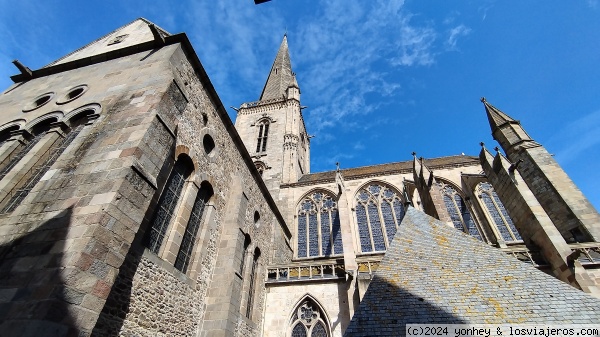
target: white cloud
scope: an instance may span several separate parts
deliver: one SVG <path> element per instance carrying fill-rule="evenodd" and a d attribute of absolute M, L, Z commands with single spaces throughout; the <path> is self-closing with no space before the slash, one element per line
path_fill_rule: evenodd
<path fill-rule="evenodd" d="M 554 133 L 554 136 L 549 140 L 549 148 L 557 148 L 555 159 L 563 165 L 577 159 L 582 159 L 583 154 L 589 154 L 592 149 L 597 149 L 600 144 L 600 137 L 597 136 L 600 134 L 600 109 L 569 123 L 558 132 Z M 590 158 L 597 158 L 597 155 L 592 155 Z M 598 154 L 598 150 L 594 150 L 596 154 Z"/>
<path fill-rule="evenodd" d="M 446 45 L 448 50 L 457 50 L 457 47 L 456 47 L 459 36 L 460 37 L 469 35 L 471 31 L 472 30 L 463 24 L 460 25 L 455 27 L 449 30 L 448 37 L 446 41 Z"/>

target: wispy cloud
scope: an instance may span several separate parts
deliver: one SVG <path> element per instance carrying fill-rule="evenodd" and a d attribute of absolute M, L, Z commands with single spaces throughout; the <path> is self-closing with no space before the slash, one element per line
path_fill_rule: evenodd
<path fill-rule="evenodd" d="M 457 50 L 457 42 L 459 38 L 460 37 L 469 35 L 471 31 L 472 30 L 463 24 L 461 24 L 449 30 L 448 34 L 448 38 L 446 41 L 446 45 L 448 50 Z"/>
<path fill-rule="evenodd" d="M 557 132 L 554 135 L 549 142 L 549 147 L 558 149 L 555 157 L 558 162 L 562 164 L 566 164 L 574 160 L 583 158 L 583 153 L 589 153 L 590 149 L 597 149 L 600 144 L 600 137 L 597 136 L 600 134 L 600 109 L 573 121 Z"/>

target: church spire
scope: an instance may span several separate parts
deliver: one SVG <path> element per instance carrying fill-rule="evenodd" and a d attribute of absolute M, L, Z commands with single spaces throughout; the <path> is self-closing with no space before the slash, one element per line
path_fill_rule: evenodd
<path fill-rule="evenodd" d="M 484 105 L 490 126 L 493 132 L 499 127 L 507 123 L 519 123 L 515 120 L 489 103 L 483 96 L 481 101 Z"/>
<path fill-rule="evenodd" d="M 287 34 L 285 34 L 266 82 L 260 97 L 260 101 L 283 97 L 286 96 L 286 91 L 289 86 L 297 86 L 294 74 L 292 71 L 291 62 L 289 54 L 287 39 Z"/>

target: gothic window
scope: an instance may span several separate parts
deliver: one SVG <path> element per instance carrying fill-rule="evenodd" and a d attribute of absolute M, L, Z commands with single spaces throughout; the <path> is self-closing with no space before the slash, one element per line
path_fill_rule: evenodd
<path fill-rule="evenodd" d="M 442 190 L 443 199 L 447 210 L 453 223 L 455 228 L 463 232 L 467 233 L 481 241 L 482 241 L 482 236 L 476 224 L 463 199 L 451 185 L 443 185 Z"/>
<path fill-rule="evenodd" d="M 319 306 L 310 299 L 308 297 L 306 300 L 302 301 L 298 307 L 294 311 L 291 321 L 291 337 L 326 337 L 330 336 L 329 330 L 325 320 L 325 316 Z"/>
<path fill-rule="evenodd" d="M 482 201 L 485 208 L 489 214 L 493 222 L 492 223 L 497 229 L 500 235 L 505 242 L 521 241 L 522 239 L 497 194 L 490 183 L 482 182 L 477 185 L 476 190 L 479 197 Z"/>
<path fill-rule="evenodd" d="M 259 261 L 260 254 L 260 249 L 256 248 L 254 253 L 252 266 L 251 270 L 250 277 L 248 292 L 248 299 L 246 309 L 246 317 L 250 319 L 252 318 L 252 313 L 254 298 L 255 286 L 256 280 L 258 276 L 257 273 L 257 269 Z"/>
<path fill-rule="evenodd" d="M 76 137 L 85 126 L 87 120 L 86 116 L 94 113 L 94 110 L 86 110 L 77 115 L 71 122 L 72 127 L 69 133 L 64 137 L 57 140 L 47 149 L 45 153 L 39 155 L 40 159 L 33 166 L 29 167 L 25 175 L 25 179 L 17 184 L 13 190 L 9 192 L 9 198 L 7 202 L 0 211 L 0 214 L 10 213 L 17 208 L 60 156 Z M 15 160 L 11 161 L 10 168 L 4 174 L 18 163 L 27 152 L 38 142 L 43 138 L 49 128 L 47 127 L 36 131 L 36 135 L 20 153 Z"/>
<path fill-rule="evenodd" d="M 208 184 L 202 184 L 194 202 L 190 216 L 175 263 L 175 268 L 185 273 L 192 258 L 192 253 L 196 239 L 196 237 L 200 227 L 205 206 L 212 194 L 212 190 Z"/>
<path fill-rule="evenodd" d="M 157 255 L 167 231 L 167 229 L 176 209 L 177 204 L 186 179 L 188 178 L 192 171 L 190 168 L 191 164 L 186 162 L 185 158 L 180 156 L 177 161 L 165 186 L 155 210 L 155 212 L 150 225 L 150 229 L 146 244 L 149 249 Z"/>
<path fill-rule="evenodd" d="M 297 255 L 299 258 L 308 257 L 327 256 L 341 254 L 343 253 L 339 214 L 336 202 L 332 196 L 321 192 L 315 192 L 303 199 L 298 210 L 298 231 L 297 229 L 298 245 Z"/>
<path fill-rule="evenodd" d="M 262 152 L 266 151 L 267 142 L 270 123 L 267 121 L 262 121 L 257 125 L 259 128 L 257 143 L 256 152 Z"/>
<path fill-rule="evenodd" d="M 386 186 L 378 184 L 369 184 L 359 190 L 356 199 L 356 204 L 355 209 L 360 243 L 362 252 L 385 251 L 391 242 L 405 214 L 403 203 L 400 197 L 400 193 Z"/>

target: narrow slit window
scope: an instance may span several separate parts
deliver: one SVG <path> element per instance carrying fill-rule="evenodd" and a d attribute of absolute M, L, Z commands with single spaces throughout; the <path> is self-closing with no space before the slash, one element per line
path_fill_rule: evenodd
<path fill-rule="evenodd" d="M 260 251 L 257 247 L 254 254 L 250 277 L 248 292 L 248 299 L 246 309 L 246 317 L 252 320 L 252 312 L 254 301 L 255 284 L 257 277 L 256 272 L 257 274 L 257 269 L 260 255 Z"/>

